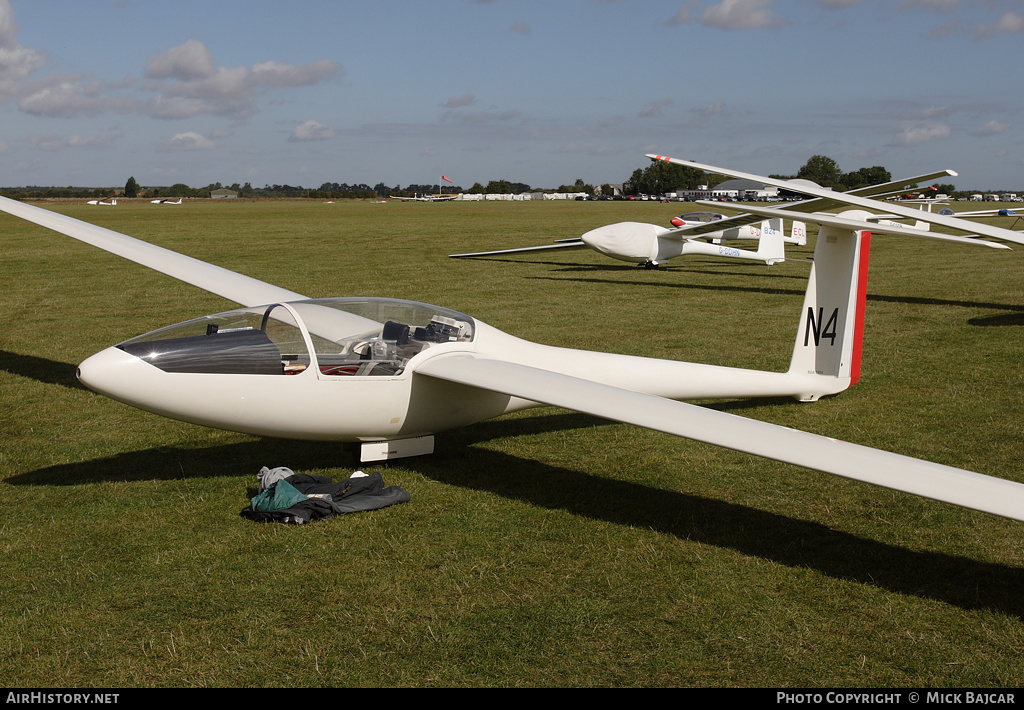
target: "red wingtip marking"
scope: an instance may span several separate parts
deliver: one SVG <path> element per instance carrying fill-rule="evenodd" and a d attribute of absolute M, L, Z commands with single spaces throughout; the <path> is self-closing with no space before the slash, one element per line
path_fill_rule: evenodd
<path fill-rule="evenodd" d="M 859 381 L 861 369 L 861 363 L 863 343 L 863 335 L 865 319 L 866 295 L 870 242 L 871 233 L 866 231 L 862 233 L 859 256 L 857 290 L 856 296 L 857 302 L 851 372 L 851 386 Z"/>

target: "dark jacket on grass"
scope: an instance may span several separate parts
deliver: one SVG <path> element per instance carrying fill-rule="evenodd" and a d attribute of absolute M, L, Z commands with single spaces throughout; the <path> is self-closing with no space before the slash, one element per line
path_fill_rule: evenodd
<path fill-rule="evenodd" d="M 294 524 L 302 524 L 315 520 L 320 520 L 343 514 L 377 509 L 410 501 L 409 492 L 397 486 L 384 487 L 381 473 L 373 473 L 366 476 L 346 479 L 336 484 L 328 477 L 303 474 L 296 474 L 276 482 L 251 501 L 250 507 L 240 511 L 242 516 L 258 522 L 280 522 Z"/>

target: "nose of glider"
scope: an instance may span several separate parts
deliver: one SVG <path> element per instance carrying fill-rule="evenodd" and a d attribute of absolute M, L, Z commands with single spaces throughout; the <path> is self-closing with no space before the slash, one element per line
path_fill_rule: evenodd
<path fill-rule="evenodd" d="M 124 401 L 132 401 L 131 393 L 144 389 L 143 381 L 155 369 L 142 360 L 116 347 L 110 347 L 88 358 L 79 365 L 77 375 L 80 382 L 92 390 L 109 397 Z"/>
<path fill-rule="evenodd" d="M 673 217 L 670 221 L 673 226 L 678 227 L 682 227 L 687 223 L 682 218 L 677 216 L 678 217 Z"/>
<path fill-rule="evenodd" d="M 644 263 L 653 259 L 657 248 L 657 237 L 668 229 L 653 224 L 632 222 L 622 222 L 597 228 L 582 235 L 581 240 L 591 248 L 610 257 L 629 262 Z"/>

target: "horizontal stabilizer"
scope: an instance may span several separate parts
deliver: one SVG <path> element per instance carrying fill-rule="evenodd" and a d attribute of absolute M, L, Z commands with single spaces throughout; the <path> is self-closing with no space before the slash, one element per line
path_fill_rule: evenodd
<path fill-rule="evenodd" d="M 570 249 L 587 248 L 581 239 L 575 239 L 561 240 L 553 244 L 502 250 L 457 254 L 452 254 L 448 256 L 451 258 L 462 258 L 488 256 L 563 249 Z"/>
<path fill-rule="evenodd" d="M 627 390 L 511 362 L 482 358 L 467 354 L 439 356 L 423 362 L 416 370 L 419 374 L 486 389 L 548 405 L 565 408 L 796 465 L 1019 520 L 1024 521 L 1024 484 L 866 447 L 694 405 Z"/>

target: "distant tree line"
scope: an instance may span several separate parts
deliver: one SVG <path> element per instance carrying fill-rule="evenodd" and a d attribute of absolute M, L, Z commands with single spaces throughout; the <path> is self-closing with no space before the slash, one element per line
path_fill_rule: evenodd
<path fill-rule="evenodd" d="M 227 187 L 243 198 L 373 199 L 391 196 L 402 197 L 439 193 L 498 194 L 521 194 L 531 192 L 548 192 L 596 194 L 611 195 L 614 187 L 606 183 L 596 187 L 578 178 L 573 184 L 561 185 L 553 190 L 532 187 L 528 184 L 506 180 L 491 180 L 485 185 L 478 182 L 468 189 L 452 184 L 413 184 L 390 187 L 381 182 L 375 185 L 326 182 L 316 189 L 277 184 L 254 188 L 250 183 L 225 185 L 219 182 L 198 188 L 179 183 L 169 186 L 142 188 L 132 176 L 121 191 L 114 188 L 38 187 L 0 188 L 0 194 L 16 199 L 51 198 L 107 198 L 115 196 L 133 197 L 137 196 L 171 198 L 179 197 L 208 198 L 213 191 Z M 684 189 L 696 189 L 702 185 L 712 188 L 730 178 L 663 161 L 653 161 L 645 167 L 636 169 L 623 185 L 623 192 L 628 195 L 646 194 L 661 195 Z M 813 155 L 799 170 L 795 176 L 775 175 L 770 176 L 781 179 L 805 179 L 827 188 L 844 191 L 892 181 L 891 173 L 882 166 L 863 167 L 851 172 L 843 172 L 834 159 L 821 155 Z M 935 192 L 955 197 L 966 196 L 975 190 L 956 190 L 952 184 L 939 184 Z"/>

